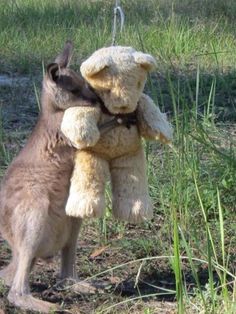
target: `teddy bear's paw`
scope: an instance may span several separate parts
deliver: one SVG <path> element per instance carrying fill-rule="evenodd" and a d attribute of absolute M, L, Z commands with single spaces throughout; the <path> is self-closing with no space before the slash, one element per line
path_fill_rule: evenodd
<path fill-rule="evenodd" d="M 80 149 L 82 144 L 84 148 L 85 147 L 91 147 L 95 145 L 99 139 L 100 137 L 100 133 L 97 127 L 95 126 L 90 125 L 90 126 L 89 130 L 87 125 L 85 128 L 82 124 L 79 128 L 78 126 L 77 135 L 78 133 L 78 138 L 75 142 L 75 147 Z"/>
<path fill-rule="evenodd" d="M 87 147 L 91 147 L 95 145 L 99 139 L 100 137 L 100 133 L 96 125 L 90 124 L 86 125 L 80 124 L 82 125 L 77 125 L 73 127 L 69 126 L 64 126 L 62 123 L 62 131 L 64 135 L 68 138 L 74 147 L 78 149 L 82 149 Z"/>
<path fill-rule="evenodd" d="M 146 196 L 133 199 L 113 199 L 113 213 L 115 217 L 116 218 L 120 220 L 125 221 L 132 223 L 140 223 L 149 220 L 153 217 L 153 206 L 149 197 Z"/>
<path fill-rule="evenodd" d="M 69 216 L 84 218 L 94 217 L 99 218 L 103 216 L 105 208 L 105 200 L 104 195 L 98 196 L 89 196 L 88 194 L 78 193 L 73 193 L 75 194 L 70 194 L 66 206 L 66 214 Z"/>

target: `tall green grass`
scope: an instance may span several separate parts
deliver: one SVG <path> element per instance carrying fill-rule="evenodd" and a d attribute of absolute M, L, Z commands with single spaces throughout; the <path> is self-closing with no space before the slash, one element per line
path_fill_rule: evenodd
<path fill-rule="evenodd" d="M 212 69 L 212 65 L 217 57 L 217 64 L 224 69 L 235 65 L 235 37 L 234 19 L 236 8 L 235 3 L 231 0 L 224 3 L 220 0 L 215 0 L 213 5 L 209 0 L 193 1 L 189 0 L 179 1 L 164 0 L 134 1 L 123 0 L 121 3 L 126 16 L 124 32 L 119 39 L 119 44 L 134 46 L 138 49 L 144 49 L 155 55 L 160 61 L 160 70 L 166 67 L 178 71 L 190 71 L 196 67 L 196 63 L 200 62 L 205 69 Z M 41 70 L 41 60 L 47 62 L 54 57 L 55 51 L 59 51 L 67 38 L 74 40 L 77 51 L 78 63 L 94 50 L 105 45 L 110 45 L 112 38 L 112 22 L 114 1 L 72 0 L 68 1 L 30 0 L 16 0 L 6 1 L 2 0 L 0 8 L 0 40 L 1 44 L 0 55 L 0 68 L 5 71 L 33 72 Z M 140 42 L 139 33 L 146 40 L 142 43 Z"/>
<path fill-rule="evenodd" d="M 181 251 L 185 251 L 196 285 L 196 292 L 199 296 L 199 305 L 195 304 L 199 309 L 203 308 L 205 313 L 235 313 L 235 290 L 235 277 L 234 269 L 235 261 L 232 247 L 236 244 L 236 238 L 235 234 L 236 224 L 234 205 L 236 194 L 235 178 L 236 162 L 235 156 L 236 148 L 235 138 L 228 133 L 227 127 L 216 122 L 214 98 L 215 100 L 217 89 L 217 81 L 214 76 L 204 105 L 200 107 L 199 96 L 201 87 L 199 68 L 196 73 L 196 89 L 195 102 L 191 105 L 183 102 L 179 86 L 169 79 L 169 86 L 174 108 L 174 116 L 176 137 L 173 152 L 169 149 L 162 154 L 164 166 L 160 169 L 153 168 L 149 171 L 153 196 L 157 198 L 161 195 L 161 208 L 166 208 L 165 213 L 166 227 L 170 225 L 169 230 L 173 237 L 173 253 L 172 265 L 176 278 L 176 295 L 178 303 L 178 313 L 185 313 L 186 300 L 188 300 L 188 293 L 185 288 L 186 284 L 182 271 Z M 199 266 L 193 262 L 201 257 L 207 263 L 208 275 L 208 283 L 207 287 L 202 287 L 198 276 Z M 235 123 L 231 126 L 235 129 Z"/>

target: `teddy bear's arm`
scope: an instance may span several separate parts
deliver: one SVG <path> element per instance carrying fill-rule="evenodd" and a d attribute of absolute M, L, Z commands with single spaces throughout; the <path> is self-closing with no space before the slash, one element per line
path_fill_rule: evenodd
<path fill-rule="evenodd" d="M 75 148 L 80 149 L 93 146 L 96 144 L 100 137 L 100 133 L 97 124 L 101 114 L 101 110 L 98 106 L 94 107 L 88 106 L 81 106 L 77 107 L 71 107 L 66 110 L 64 114 L 61 126 L 61 130 L 63 134 L 67 137 Z"/>
<path fill-rule="evenodd" d="M 142 94 L 138 104 L 137 110 L 138 126 L 141 136 L 147 139 L 154 140 L 158 140 L 164 143 L 170 143 L 172 140 L 172 135 L 173 131 L 171 126 L 167 119 L 166 115 L 160 111 L 160 109 L 155 104 L 153 100 L 146 94 Z"/>

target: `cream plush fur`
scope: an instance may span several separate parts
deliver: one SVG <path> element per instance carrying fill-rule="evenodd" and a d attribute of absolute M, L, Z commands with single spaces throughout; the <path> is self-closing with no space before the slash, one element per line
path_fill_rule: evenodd
<path fill-rule="evenodd" d="M 165 116 L 154 103 L 151 98 L 143 93 L 148 72 L 154 70 L 156 66 L 155 60 L 151 55 L 136 51 L 130 47 L 115 46 L 101 49 L 92 54 L 81 66 L 82 75 L 104 102 L 106 108 L 113 114 L 124 114 L 133 112 L 137 109 L 137 125 L 133 125 L 129 128 L 123 125 L 119 126 L 100 136 L 99 125 L 112 119 L 110 115 L 103 113 L 99 105 L 95 107 L 74 107 L 66 110 L 61 127 L 62 131 L 71 141 L 78 150 L 76 155 L 73 175 L 71 179 L 70 195 L 66 207 L 66 213 L 71 216 L 80 217 L 99 217 L 103 215 L 105 207 L 105 201 L 104 190 L 107 179 L 111 178 L 112 190 L 112 210 L 116 218 L 135 223 L 152 218 L 152 204 L 148 192 L 148 187 L 146 173 L 146 164 L 141 137 L 154 140 L 159 140 L 164 143 L 170 142 L 172 138 L 172 129 Z"/>

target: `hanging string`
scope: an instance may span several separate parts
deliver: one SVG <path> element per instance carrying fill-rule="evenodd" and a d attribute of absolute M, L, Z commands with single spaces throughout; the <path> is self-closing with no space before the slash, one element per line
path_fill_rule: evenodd
<path fill-rule="evenodd" d="M 118 20 L 118 16 L 120 19 L 120 33 L 122 32 L 124 24 L 125 16 L 120 4 L 120 1 L 118 0 L 115 1 L 114 14 L 113 26 L 112 37 L 112 46 L 114 46 L 116 42 L 117 26 Z"/>

